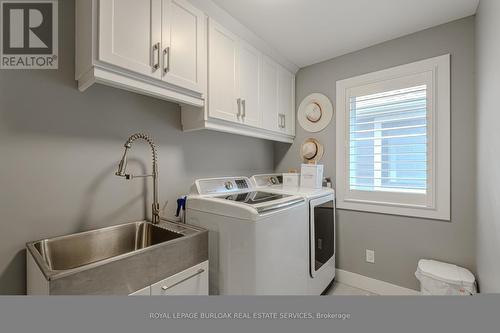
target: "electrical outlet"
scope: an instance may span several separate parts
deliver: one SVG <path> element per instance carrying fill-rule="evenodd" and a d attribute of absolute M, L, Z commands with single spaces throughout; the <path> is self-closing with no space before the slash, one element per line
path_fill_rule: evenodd
<path fill-rule="evenodd" d="M 375 252 L 374 250 L 370 250 L 366 249 L 366 262 L 371 263 L 375 263 Z"/>

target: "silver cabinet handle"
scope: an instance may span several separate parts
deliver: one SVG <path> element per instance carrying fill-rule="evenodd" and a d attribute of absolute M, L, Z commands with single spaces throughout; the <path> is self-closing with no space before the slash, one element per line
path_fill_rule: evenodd
<path fill-rule="evenodd" d="M 237 98 L 237 108 L 238 106 L 237 118 L 239 119 L 241 115 L 241 105 L 242 101 L 241 98 Z"/>
<path fill-rule="evenodd" d="M 206 271 L 203 269 L 199 269 L 197 272 L 181 280 L 170 286 L 163 285 L 161 288 L 165 291 L 174 287 L 196 276 Z"/>
<path fill-rule="evenodd" d="M 286 114 L 284 114 L 282 115 L 283 123 L 283 127 L 285 130 L 286 126 Z"/>
<path fill-rule="evenodd" d="M 164 66 L 164 72 L 165 74 L 169 72 L 170 70 L 170 47 L 166 47 L 163 52 L 163 54 L 164 60 L 163 58 Z M 166 61 L 165 59 L 166 57 Z"/>
<path fill-rule="evenodd" d="M 160 42 L 157 43 L 153 45 L 152 59 L 153 67 L 152 65 L 153 71 L 153 72 L 157 70 L 160 66 L 159 61 L 160 63 Z M 156 53 L 156 58 L 155 56 Z"/>
<path fill-rule="evenodd" d="M 279 128 L 285 128 L 284 121 L 284 114 L 279 114 Z"/>
<path fill-rule="evenodd" d="M 242 116 L 243 118 L 246 117 L 246 101 L 244 98 L 242 101 L 242 111 L 243 109 Z"/>

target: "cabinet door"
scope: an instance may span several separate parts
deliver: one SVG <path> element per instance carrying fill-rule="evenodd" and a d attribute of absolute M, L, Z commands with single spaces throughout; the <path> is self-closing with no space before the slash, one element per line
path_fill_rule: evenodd
<path fill-rule="evenodd" d="M 261 87 L 261 106 L 263 121 L 263 128 L 273 131 L 280 131 L 278 115 L 278 64 L 264 55 L 262 62 Z"/>
<path fill-rule="evenodd" d="M 196 8 L 185 0 L 163 0 L 162 35 L 163 39 L 162 46 L 162 80 L 200 93 L 204 92 L 206 76 L 206 61 L 205 16 L 202 11 Z"/>
<path fill-rule="evenodd" d="M 278 71 L 278 114 L 279 126 L 282 132 L 289 135 L 295 135 L 295 76 L 283 67 L 279 66 Z"/>
<path fill-rule="evenodd" d="M 241 120 L 244 124 L 257 127 L 260 127 L 262 123 L 262 114 L 260 106 L 260 84 L 261 62 L 261 53 L 250 45 L 240 40 L 239 47 L 239 83 L 241 103 Z"/>
<path fill-rule="evenodd" d="M 208 295 L 208 262 L 205 262 L 187 269 L 151 286 L 151 295 L 155 296 L 162 295 Z"/>
<path fill-rule="evenodd" d="M 139 74 L 157 78 L 161 78 L 160 62 L 161 36 L 161 0 L 108 0 L 99 2 L 99 60 Z"/>
<path fill-rule="evenodd" d="M 214 21 L 209 19 L 209 36 L 208 47 L 209 51 L 208 68 L 208 78 L 209 106 L 208 113 L 210 117 L 236 122 L 240 120 L 241 106 L 239 98 L 238 73 L 238 41 L 237 37 Z"/>

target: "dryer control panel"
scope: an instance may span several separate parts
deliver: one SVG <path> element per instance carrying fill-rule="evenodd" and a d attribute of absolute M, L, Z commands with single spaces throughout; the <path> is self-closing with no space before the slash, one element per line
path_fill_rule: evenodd
<path fill-rule="evenodd" d="M 282 185 L 283 183 L 283 178 L 282 174 L 263 174 L 261 175 L 254 175 L 252 178 L 254 185 L 258 187 L 263 187 L 277 185 Z"/>

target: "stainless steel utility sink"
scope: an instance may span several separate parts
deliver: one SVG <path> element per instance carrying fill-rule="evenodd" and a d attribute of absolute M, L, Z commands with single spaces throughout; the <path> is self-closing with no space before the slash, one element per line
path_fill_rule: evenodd
<path fill-rule="evenodd" d="M 161 220 L 159 224 L 143 221 L 128 223 L 74 234 L 35 241 L 26 244 L 28 252 L 27 261 L 28 293 L 33 294 L 40 293 L 54 295 L 86 294 L 103 295 L 127 295 L 204 261 L 208 260 L 208 232 L 198 227 Z M 39 285 L 40 280 L 46 281 Z M 39 286 L 43 286 L 41 293 Z"/>
<path fill-rule="evenodd" d="M 103 260 L 115 257 L 185 236 L 183 234 L 160 227 L 148 222 L 135 222 L 76 234 L 37 241 L 33 245 L 43 259 L 49 270 L 56 271 L 72 269 Z"/>

